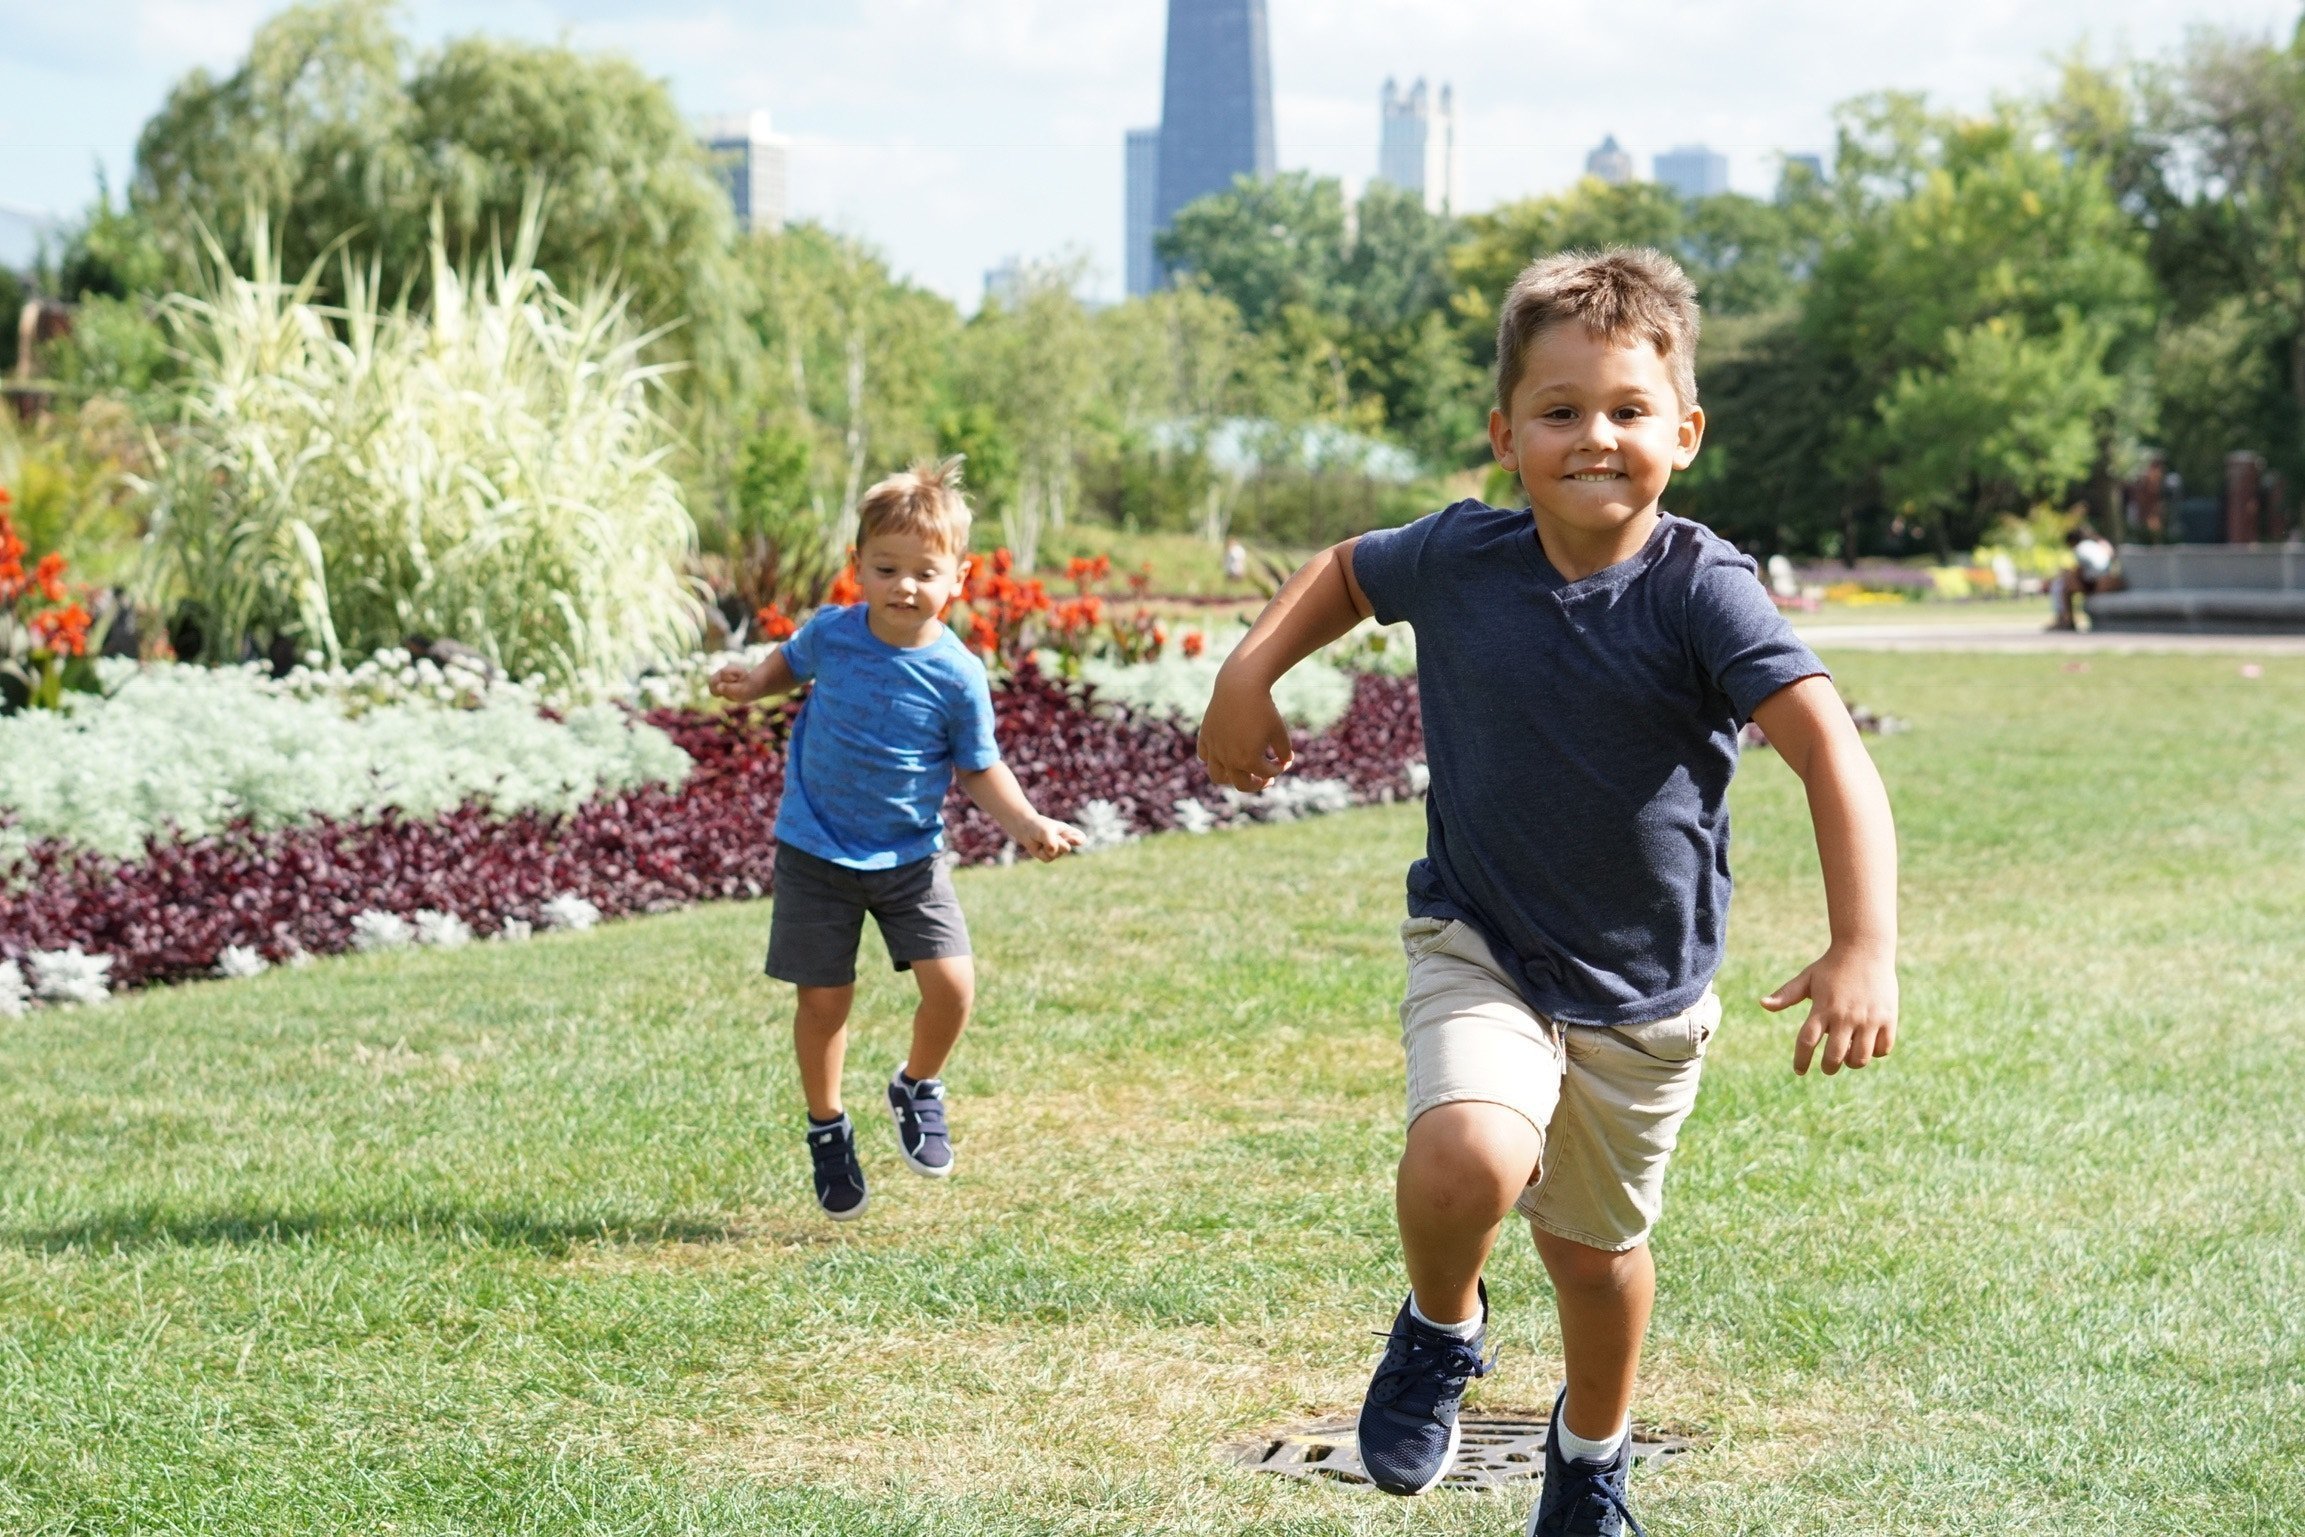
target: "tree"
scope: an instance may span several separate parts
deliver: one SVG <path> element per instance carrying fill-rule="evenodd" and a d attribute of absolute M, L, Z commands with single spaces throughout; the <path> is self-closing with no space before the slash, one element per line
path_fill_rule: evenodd
<path fill-rule="evenodd" d="M 1327 312 L 1337 309 L 1337 292 L 1348 258 L 1348 212 L 1340 182 L 1299 171 L 1264 179 L 1238 178 L 1230 191 L 1201 199 L 1181 210 L 1155 243 L 1162 261 L 1177 275 L 1196 275 L 1235 306 L 1250 331 L 1266 332 L 1292 307 Z"/>
<path fill-rule="evenodd" d="M 2191 175 L 2163 174 L 2191 192 L 2163 221 L 2176 233 L 2162 242 L 2174 260 L 2162 265 L 2184 321 L 2199 323 L 2236 297 L 2267 347 L 2277 355 L 2288 420 L 2265 442 L 2229 446 L 2263 447 L 2292 476 L 2305 471 L 2305 22 L 2287 45 L 2272 45 L 2236 36 L 2200 35 L 2175 73 L 2167 99 L 2144 115 L 2167 148 L 2157 163 Z M 2251 410 L 2252 426 L 2264 426 L 2265 411 Z M 2197 432 L 2214 433 L 2215 421 L 2203 418 Z"/>
<path fill-rule="evenodd" d="M 963 335 L 961 378 L 981 393 L 1015 451 L 1015 492 L 998 509 L 1005 544 L 1028 570 L 1034 564 L 1043 527 L 1063 528 L 1077 493 L 1077 460 L 1101 377 L 1094 327 L 1076 292 L 1086 267 L 1078 259 L 1024 267 L 1010 303 L 988 303 Z"/>
<path fill-rule="evenodd" d="M 650 325 L 689 321 L 693 350 L 708 354 L 736 311 L 729 211 L 667 89 L 624 59 L 501 40 L 464 38 L 418 60 L 392 28 L 384 0 L 330 0 L 288 8 L 258 29 L 243 65 L 221 81 L 197 69 L 180 81 L 139 137 L 129 208 L 153 234 L 171 288 L 194 283 L 207 229 L 237 266 L 250 264 L 251 211 L 266 213 L 284 271 L 301 274 L 339 242 L 408 280 L 421 301 L 433 210 L 439 209 L 451 255 L 468 260 L 513 237 L 524 201 L 537 186 L 547 191 L 540 267 L 568 285 L 615 278 Z"/>
<path fill-rule="evenodd" d="M 1822 371 L 1822 396 L 1836 417 L 1829 450 L 1814 467 L 1837 482 L 1847 549 L 1859 543 L 1860 509 L 1899 511 L 1900 494 L 1883 490 L 1884 473 L 1947 463 L 1934 445 L 1914 436 L 1944 425 L 1945 392 L 1965 381 L 1984 387 L 2042 353 L 2082 360 L 2093 374 L 2084 391 L 2112 402 L 2095 416 L 2096 452 L 2084 475 L 2105 486 L 2124 445 L 2141 424 L 2143 391 L 2134 387 L 2149 361 L 2159 301 L 2139 227 L 2115 200 L 2103 167 L 2058 145 L 2040 113 L 2010 106 L 1982 119 L 1929 113 L 1915 97 L 1887 96 L 1862 99 L 1843 110 L 1834 181 L 1835 221 L 1800 307 L 1800 341 Z M 1901 501 L 1942 510 L 1976 490 L 1969 482 L 1922 491 L 1907 478 Z M 1891 415 L 1891 400 L 1933 378 L 1946 381 Z M 2096 342 L 2080 350 L 2067 328 L 2084 317 Z M 1989 342 L 1976 333 L 1991 322 L 2001 327 Z M 2123 380 L 2118 388 L 2100 389 L 2101 376 Z"/>
<path fill-rule="evenodd" d="M 959 320 L 946 300 L 893 278 L 881 256 L 860 242 L 810 224 L 752 237 L 743 244 L 746 347 L 755 356 L 744 395 L 727 412 L 757 430 L 782 421 L 809 442 L 808 507 L 819 539 L 837 555 L 853 541 L 856 505 L 870 471 L 925 454 L 935 444 L 937 415 Z"/>
<path fill-rule="evenodd" d="M 1889 448 L 1881 479 L 1894 506 L 1924 516 L 1942 560 L 1979 540 L 1995 514 L 2058 494 L 2087 475 L 2099 454 L 2104 423 L 2121 403 L 2122 381 L 2104 366 L 2113 327 L 2068 315 L 2053 335 L 2030 335 L 2010 317 L 1995 317 L 1949 337 L 1941 364 L 1905 372 L 1878 405 L 1882 440 Z"/>

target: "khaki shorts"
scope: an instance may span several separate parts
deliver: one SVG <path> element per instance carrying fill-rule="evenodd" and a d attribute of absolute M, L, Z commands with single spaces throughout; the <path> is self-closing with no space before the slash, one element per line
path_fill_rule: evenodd
<path fill-rule="evenodd" d="M 1400 928 L 1410 972 L 1401 1011 L 1407 1068 L 1408 1123 L 1438 1105 L 1467 1101 L 1500 1104 L 1523 1115 L 1540 1135 L 1540 1173 L 1516 1205 L 1533 1225 L 1570 1241 L 1616 1253 L 1645 1241 L 1661 1210 L 1664 1174 L 1681 1125 L 1694 1104 L 1706 1047 L 1721 1018 L 1721 1002 L 1711 990 L 1690 1009 L 1669 1019 L 1621 1027 L 1562 1026 L 1532 1011 L 1498 964 L 1481 934 L 1465 922 L 1411 917 Z"/>

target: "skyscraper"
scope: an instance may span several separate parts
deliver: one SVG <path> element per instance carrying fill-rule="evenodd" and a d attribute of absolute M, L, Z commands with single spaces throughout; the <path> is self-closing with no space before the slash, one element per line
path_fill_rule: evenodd
<path fill-rule="evenodd" d="M 1634 165 L 1631 155 L 1622 148 L 1612 134 L 1605 137 L 1603 142 L 1588 154 L 1585 169 L 1586 175 L 1612 185 L 1621 185 L 1634 180 Z"/>
<path fill-rule="evenodd" d="M 1158 191 L 1160 128 L 1128 129 L 1126 136 L 1125 165 L 1125 238 L 1124 252 L 1126 291 L 1131 297 L 1150 293 L 1158 286 L 1159 270 L 1153 244 Z"/>
<path fill-rule="evenodd" d="M 1162 123 L 1159 132 L 1152 228 L 1165 231 L 1178 210 L 1203 197 L 1229 189 L 1236 176 L 1269 177 L 1276 167 L 1266 0 L 1169 0 Z M 1166 278 L 1156 259 L 1153 272 L 1156 286 Z"/>
<path fill-rule="evenodd" d="M 1421 78 L 1403 95 L 1391 77 L 1384 84 L 1381 100 L 1381 131 L 1378 179 L 1419 195 L 1430 212 L 1453 212 L 1459 203 L 1458 184 L 1457 122 L 1452 87 L 1443 83 L 1436 98 L 1429 95 L 1426 81 Z"/>
<path fill-rule="evenodd" d="M 729 197 L 740 229 L 747 232 L 779 230 L 785 220 L 789 140 L 773 132 L 767 110 L 706 118 L 699 127 L 699 137 Z"/>
<path fill-rule="evenodd" d="M 1702 145 L 1680 145 L 1666 153 L 1655 156 L 1653 162 L 1655 180 L 1672 190 L 1683 199 L 1693 200 L 1719 195 L 1729 190 L 1728 163 L 1726 157 Z"/>

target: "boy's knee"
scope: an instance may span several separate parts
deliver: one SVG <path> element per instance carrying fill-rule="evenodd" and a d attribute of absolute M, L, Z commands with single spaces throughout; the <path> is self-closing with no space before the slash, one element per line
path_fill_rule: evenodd
<path fill-rule="evenodd" d="M 1491 1212 L 1509 1207 L 1536 1176 L 1540 1142 L 1533 1128 L 1516 1111 L 1482 1102 L 1441 1105 L 1420 1116 L 1410 1129 L 1401 1167 L 1402 1184 L 1414 1187 L 1421 1201 L 1434 1209 L 1475 1208 Z"/>
<path fill-rule="evenodd" d="M 1536 1228 L 1541 1257 L 1556 1286 L 1585 1291 L 1615 1291 L 1637 1281 L 1649 1263 L 1647 1246 L 1645 1242 L 1623 1251 L 1611 1251 L 1579 1243 Z"/>

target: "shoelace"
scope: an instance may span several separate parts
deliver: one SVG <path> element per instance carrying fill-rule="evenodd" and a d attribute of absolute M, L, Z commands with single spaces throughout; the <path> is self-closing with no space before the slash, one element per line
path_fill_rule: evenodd
<path fill-rule="evenodd" d="M 1443 1390 L 1460 1391 L 1468 1380 L 1486 1375 L 1498 1359 L 1493 1350 L 1484 1358 L 1473 1343 L 1448 1335 L 1430 1335 L 1415 1329 L 1413 1321 L 1405 1320 L 1397 1330 L 1377 1333 L 1379 1338 L 1405 1340 L 1406 1350 L 1399 1364 L 1381 1372 L 1368 1394 L 1373 1402 L 1390 1405 L 1416 1383 L 1423 1382 L 1433 1385 L 1432 1397 L 1420 1406 L 1404 1406 L 1429 1415 Z"/>
<path fill-rule="evenodd" d="M 1590 1470 L 1583 1489 L 1570 1513 L 1570 1530 L 1589 1532 L 1600 1531 L 1600 1518 L 1611 1510 L 1628 1526 L 1635 1537 L 1646 1537 L 1645 1530 L 1633 1515 L 1628 1505 L 1613 1483 L 1598 1470 Z M 1564 1458 L 1561 1465 L 1576 1471 L 1587 1471 L 1585 1466 Z M 1589 1514 L 1590 1522 L 1583 1519 Z"/>

